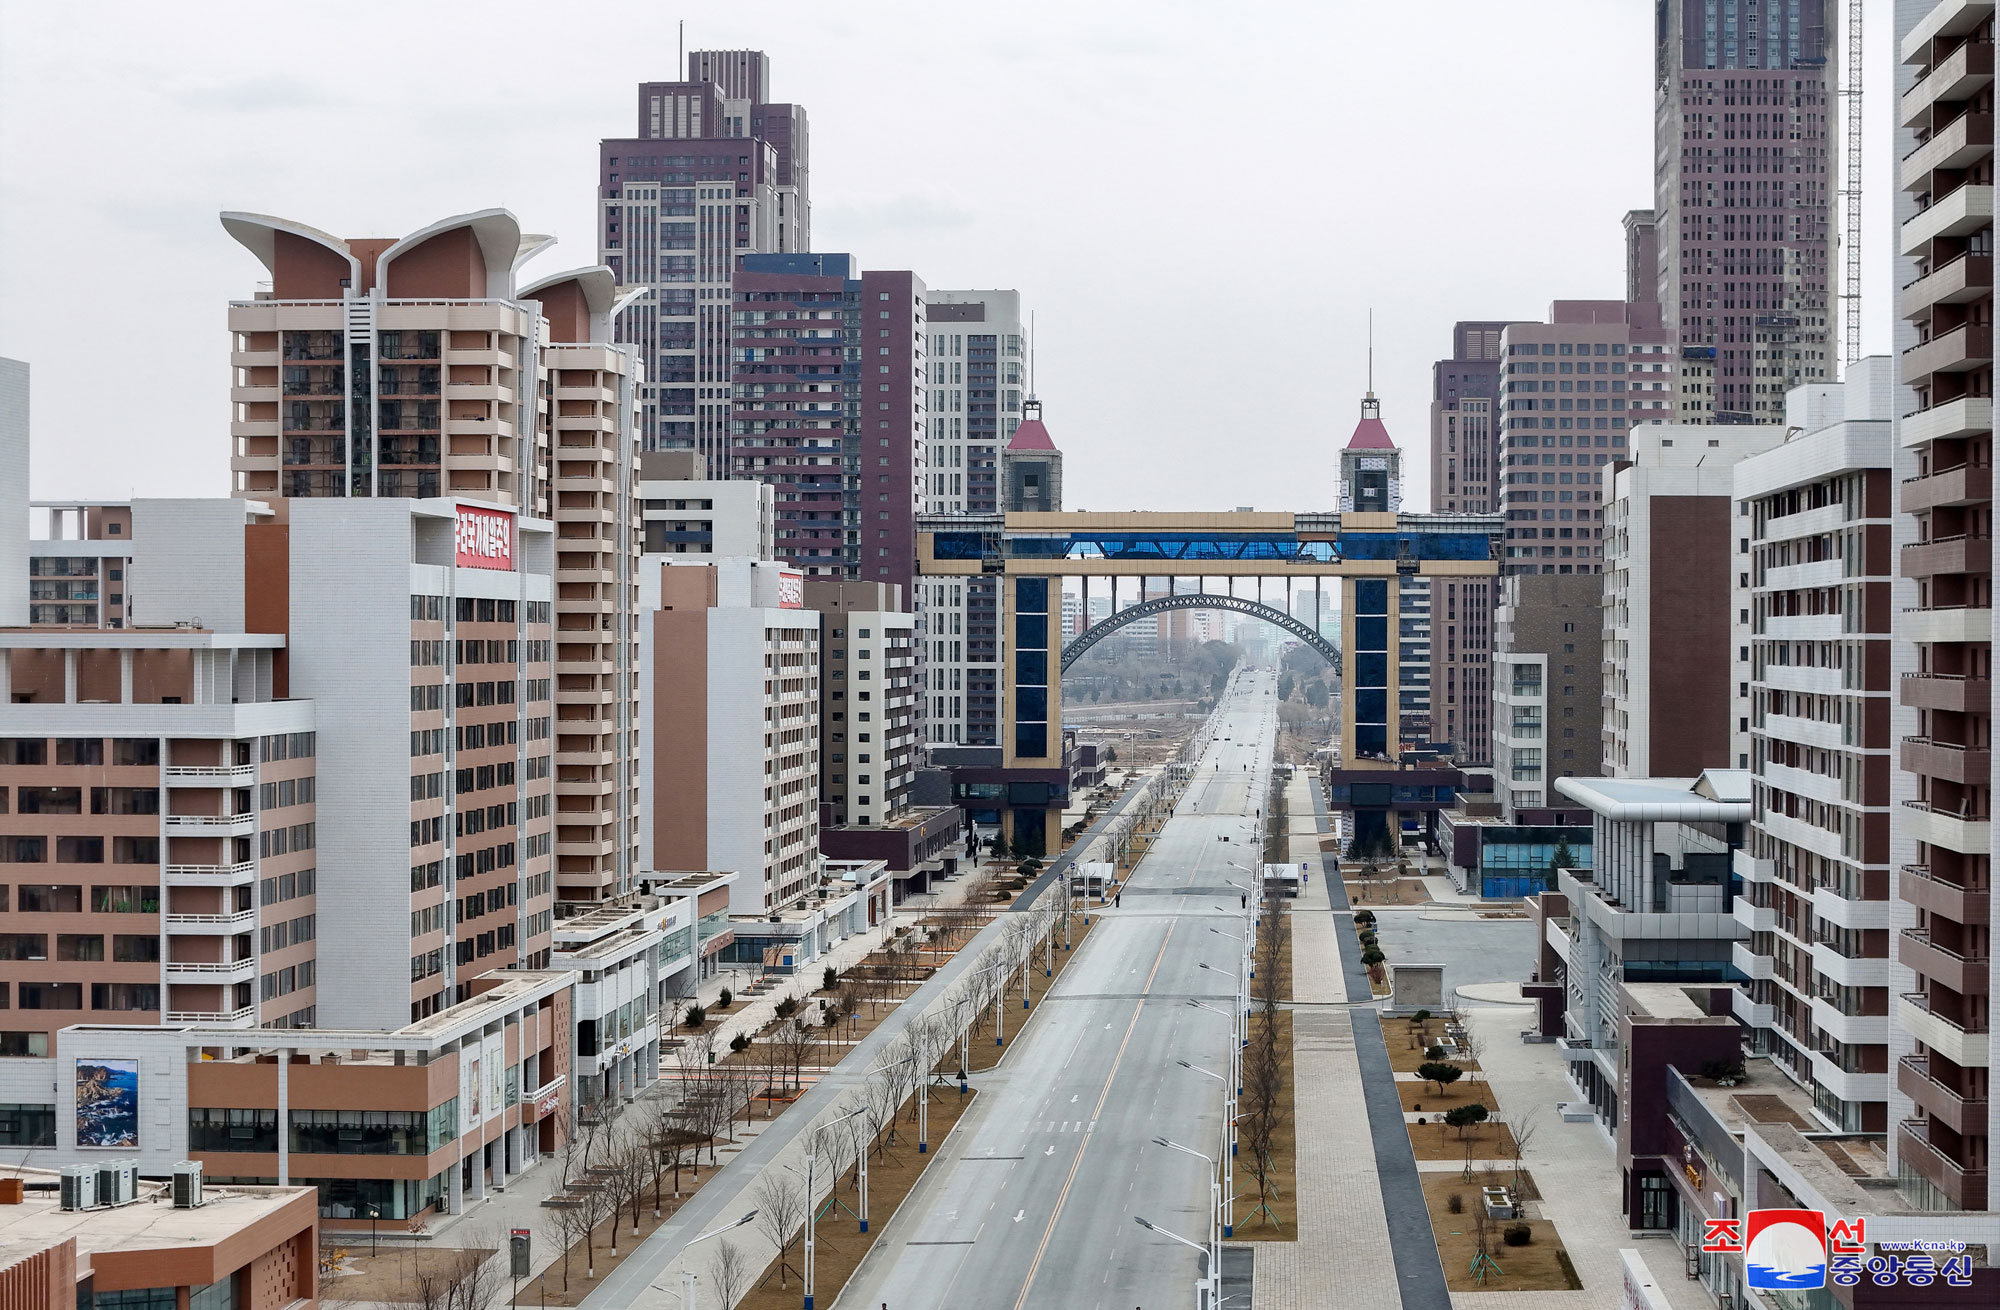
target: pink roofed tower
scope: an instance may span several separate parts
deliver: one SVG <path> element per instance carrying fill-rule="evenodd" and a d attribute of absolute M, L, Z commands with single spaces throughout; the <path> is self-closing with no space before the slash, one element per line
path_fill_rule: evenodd
<path fill-rule="evenodd" d="M 1041 402 L 1031 395 L 1024 405 L 1024 417 L 1001 456 L 1003 497 L 1003 507 L 1007 512 L 1061 510 L 1062 456 L 1041 419 Z"/>
<path fill-rule="evenodd" d="M 1380 403 L 1370 389 L 1361 402 L 1361 418 L 1339 460 L 1340 497 L 1339 508 L 1343 513 L 1364 512 L 1396 513 L 1400 508 L 1400 468 L 1401 452 L 1389 435 L 1380 417 Z"/>

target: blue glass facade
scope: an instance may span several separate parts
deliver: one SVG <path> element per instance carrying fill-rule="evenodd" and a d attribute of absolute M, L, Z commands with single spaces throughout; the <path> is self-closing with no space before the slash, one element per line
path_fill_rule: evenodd
<path fill-rule="evenodd" d="M 1010 690 L 1014 700 L 1014 752 L 1017 757 L 1039 758 L 1049 756 L 1049 646 L 1051 625 L 1049 611 L 1050 588 L 1047 578 L 1014 578 L 1014 625 Z"/>
<path fill-rule="evenodd" d="M 993 552 L 1015 559 L 1091 559 L 1134 562 L 1221 562 L 1282 561 L 1300 563 L 1333 563 L 1341 561 L 1387 561 L 1406 556 L 1418 560 L 1489 560 L 1489 537 L 1483 533 L 1411 532 L 1343 532 L 1336 541 L 1301 541 L 1292 533 L 1228 532 L 1094 532 L 1006 537 L 974 530 L 933 533 L 933 553 L 938 560 L 978 560 Z"/>

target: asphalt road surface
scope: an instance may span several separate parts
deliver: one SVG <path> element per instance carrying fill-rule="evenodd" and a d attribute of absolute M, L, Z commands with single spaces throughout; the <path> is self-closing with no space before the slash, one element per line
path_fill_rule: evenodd
<path fill-rule="evenodd" d="M 1253 887 L 1260 857 L 1254 815 L 1265 802 L 1275 730 L 1275 677 L 1266 671 L 1242 673 L 1218 709 L 1213 738 L 1180 805 L 1124 890 L 1122 908 L 1109 908 L 1013 1050 L 1002 1068 L 979 1080 L 983 1093 L 836 1303 L 844 1310 L 1024 1310 L 1028 1307 L 1116 1310 L 1191 1306 L 1203 1255 L 1134 1223 L 1137 1214 L 1200 1245 L 1208 1240 L 1211 1172 L 1204 1160 L 1152 1144 L 1160 1136 L 1215 1156 L 1223 1115 L 1223 1085 L 1177 1062 L 1226 1073 L 1231 1019 L 1187 1004 L 1190 997 L 1229 1012 L 1242 957 L 1241 930 L 1240 895 L 1227 882 Z"/>

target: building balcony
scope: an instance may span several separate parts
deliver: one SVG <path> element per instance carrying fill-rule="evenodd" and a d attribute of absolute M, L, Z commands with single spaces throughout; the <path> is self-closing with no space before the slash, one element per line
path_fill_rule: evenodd
<path fill-rule="evenodd" d="M 231 815 L 193 814 L 168 814 L 164 816 L 167 836 L 192 836 L 229 837 L 253 835 L 256 828 L 256 814 L 247 812 Z"/>
<path fill-rule="evenodd" d="M 1991 41 L 1969 41 L 1940 60 L 1901 97 L 1899 109 L 1899 125 L 1907 127 L 1914 126 L 1936 106 L 1967 100 L 1994 79 L 1994 47 Z"/>
<path fill-rule="evenodd" d="M 1898 1026 L 1919 1042 L 1961 1067 L 1987 1067 L 1990 1057 L 1990 1037 L 1987 1029 L 1969 1029 L 1950 1019 L 1937 1014 L 1930 1009 L 1928 999 L 1923 993 L 1904 993 L 1896 1001 Z"/>
<path fill-rule="evenodd" d="M 1930 1076 L 1928 1056 L 1906 1056 L 1899 1061 L 1896 1071 L 1896 1085 L 1931 1117 L 1957 1132 L 1983 1132 L 1987 1122 L 1988 1102 L 1986 1097 L 1965 1097 Z"/>
<path fill-rule="evenodd" d="M 1859 987 L 1884 987 L 1888 984 L 1889 962 L 1885 957 L 1853 957 L 1842 954 L 1826 942 L 1816 941 L 1811 948 L 1812 964 L 1815 974 L 1842 986 Z"/>
<path fill-rule="evenodd" d="M 1731 947 L 1731 957 L 1734 967 L 1747 978 L 1754 980 L 1767 980 L 1771 977 L 1773 964 L 1771 956 L 1756 953 L 1747 942 L 1732 942 Z"/>
<path fill-rule="evenodd" d="M 1922 644 L 1951 643 L 1989 643 L 1992 635 L 1993 612 L 1990 607 L 1942 606 L 1931 608 L 1915 608 L 1903 610 L 1896 620 L 1896 635 L 1907 641 Z"/>
<path fill-rule="evenodd" d="M 1965 112 L 1948 122 L 1902 159 L 1899 174 L 1899 188 L 1906 190 L 1929 190 L 1932 174 L 1941 171 L 1958 172 L 1993 154 L 1993 116 L 1989 113 Z"/>
<path fill-rule="evenodd" d="M 1926 977 L 1962 994 L 1986 994 L 1990 987 L 1991 959 L 1986 956 L 1969 957 L 1937 945 L 1925 929 L 1905 928 L 1897 934 L 1898 957 L 1901 962 Z"/>
<path fill-rule="evenodd" d="M 1900 766 L 1905 771 L 1965 784 L 1985 786 L 1990 778 L 1992 758 L 1990 749 L 1974 748 L 1917 737 L 1905 737 L 1901 743 Z"/>
<path fill-rule="evenodd" d="M 1965 396 L 1905 415 L 1896 427 L 1899 444 L 1905 448 L 1918 447 L 1940 440 L 1957 439 L 1990 433 L 1992 429 L 1992 398 Z"/>
<path fill-rule="evenodd" d="M 164 1021 L 168 1024 L 188 1024 L 205 1026 L 248 1027 L 254 1026 L 256 1015 L 256 1006 L 250 1006 L 237 1009 L 222 1011 L 167 1011 Z"/>
<path fill-rule="evenodd" d="M 1938 809 L 1918 801 L 1906 801 L 1895 813 L 1892 823 L 1899 820 L 1904 833 L 1914 840 L 1945 847 L 1961 854 L 1988 854 L 1990 847 L 1990 822 L 1986 816 L 1963 816 Z"/>
<path fill-rule="evenodd" d="M 257 773 L 255 765 L 234 766 L 167 766 L 162 771 L 163 779 L 170 786 L 219 788 L 224 787 L 245 787 L 256 783 Z"/>
<path fill-rule="evenodd" d="M 1989 713 L 1991 705 L 1991 679 L 1958 675 L 1907 673 L 1900 680 L 1900 703 L 1906 707 L 1962 713 Z"/>
<path fill-rule="evenodd" d="M 229 914 L 181 914 L 169 913 L 164 917 L 168 932 L 190 935 L 229 934 L 249 932 L 257 927 L 257 911 L 251 909 Z"/>
<path fill-rule="evenodd" d="M 1983 1169 L 1968 1169 L 1929 1142 L 1925 1136 L 1927 1129 L 1923 1120 L 1904 1120 L 1897 1126 L 1898 1157 L 1940 1190 L 1955 1208 L 1966 1210 L 1985 1210 L 1987 1198 L 1987 1171 Z"/>
<path fill-rule="evenodd" d="M 1879 1045 L 1887 1042 L 1889 1021 L 1887 1014 L 1873 1015 L 1849 1015 L 1830 1002 L 1814 997 L 1810 1007 L 1811 1021 L 1817 1029 L 1836 1041 L 1850 1045 Z"/>
<path fill-rule="evenodd" d="M 1755 1003 L 1746 989 L 1734 987 L 1730 993 L 1732 1015 L 1750 1028 L 1767 1028 L 1772 1026 L 1775 1020 L 1775 1007 L 1770 1004 Z"/>
<path fill-rule="evenodd" d="M 1921 385 L 1934 374 L 1971 371 L 1991 365 L 1993 354 L 1991 325 L 1969 323 L 1936 336 L 1903 352 L 1901 375 L 1907 385 Z"/>
<path fill-rule="evenodd" d="M 1899 251 L 1905 255 L 1921 255 L 1930 242 L 1942 238 L 1964 236 L 1992 225 L 1994 213 L 1994 187 L 1989 184 L 1966 184 L 1937 199 L 1902 224 L 1899 236 Z"/>
<path fill-rule="evenodd" d="M 1990 891 L 1984 887 L 1968 888 L 1937 878 L 1929 866 L 1912 864 L 1901 866 L 1898 888 L 1901 899 L 1932 914 L 1944 917 L 1961 924 L 1986 923 L 1990 915 Z"/>
<path fill-rule="evenodd" d="M 1733 898 L 1731 909 L 1732 916 L 1750 932 L 1772 932 L 1776 925 L 1776 912 L 1773 907 L 1753 904 L 1747 896 L 1740 895 Z"/>
<path fill-rule="evenodd" d="M 164 966 L 167 983 L 172 984 L 230 984 L 252 980 L 257 976 L 258 962 L 255 955 L 238 960 L 213 962 L 167 961 Z"/>
<path fill-rule="evenodd" d="M 1949 261 L 1905 286 L 1899 296 L 1899 307 L 1903 317 L 1911 319 L 1927 317 L 1927 311 L 1937 304 L 1964 302 L 1991 296 L 1993 288 L 1992 256 L 1988 255 L 1963 255 Z"/>
<path fill-rule="evenodd" d="M 256 860 L 222 864 L 168 864 L 163 866 L 164 882 L 170 886 L 233 886 L 246 884 L 255 880 L 260 869 Z"/>

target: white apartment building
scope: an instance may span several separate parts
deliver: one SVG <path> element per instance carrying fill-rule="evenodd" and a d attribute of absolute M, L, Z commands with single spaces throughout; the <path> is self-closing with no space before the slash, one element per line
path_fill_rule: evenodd
<path fill-rule="evenodd" d="M 915 616 L 900 609 L 900 589 L 891 584 L 807 580 L 806 605 L 821 614 L 822 655 L 821 680 L 821 801 L 833 826 L 885 824 L 907 807 L 914 787 L 918 730 Z"/>
<path fill-rule="evenodd" d="M 222 224 L 268 271 L 269 288 L 230 304 L 232 469 L 238 495 L 272 499 L 462 499 L 517 509 L 526 519 L 553 521 L 559 555 L 555 596 L 563 804 L 556 861 L 564 899 L 595 900 L 631 889 L 636 855 L 633 622 L 639 527 L 635 511 L 639 361 L 636 349 L 613 342 L 614 322 L 642 293 L 620 290 L 609 267 L 576 269 L 525 282 L 520 268 L 554 239 L 522 232 L 513 214 L 496 208 L 448 217 L 402 237 L 346 240 L 294 221 L 251 213 L 223 213 Z"/>
<path fill-rule="evenodd" d="M 713 481 L 698 476 L 698 454 L 690 450 L 651 452 L 641 456 L 640 500 L 645 554 L 708 559 L 735 557 L 768 560 L 774 556 L 775 490 L 769 483 L 752 480 Z"/>
<path fill-rule="evenodd" d="M 1632 465 L 1601 469 L 1604 522 L 1604 772 L 1611 777 L 1694 776 L 1707 768 L 1749 768 L 1749 536 L 1732 500 L 1735 464 L 1784 441 L 1784 426 L 1647 424 L 1630 429 Z M 1725 648 L 1730 656 L 1726 667 L 1715 658 Z"/>
<path fill-rule="evenodd" d="M 926 291 L 928 344 L 924 440 L 926 463 L 919 499 L 925 513 L 991 513 L 1001 511 L 1000 452 L 1022 419 L 1027 395 L 1026 335 L 1018 290 L 930 290 Z M 924 654 L 925 734 L 933 744 L 998 745 L 998 690 L 1003 646 L 995 582 L 978 578 L 919 581 L 914 598 Z"/>
<path fill-rule="evenodd" d="M 662 1037 L 674 1022 L 664 978 L 687 969 L 692 962 L 693 904 L 688 898 L 664 899 L 641 894 L 610 901 L 555 923 L 552 966 L 575 971 L 577 978 L 569 1000 L 572 1026 L 571 1074 L 577 1111 L 589 1118 L 601 1104 L 615 1106 L 640 1094 L 659 1077 Z"/>
<path fill-rule="evenodd" d="M 731 913 L 761 918 L 798 903 L 823 882 L 819 848 L 821 615 L 804 607 L 804 576 L 790 566 L 741 558 L 688 563 L 650 556 L 641 572 L 641 675 L 647 705 L 641 787 L 650 813 L 642 834 L 642 860 L 649 871 L 732 871 Z"/>
<path fill-rule="evenodd" d="M 1894 501 L 1892 416 L 1893 360 L 1879 355 L 1849 367 L 1844 384 L 1797 387 L 1787 396 L 1788 441 L 1735 465 L 1736 493 L 1750 541 L 1752 821 L 1745 845 L 1733 855 L 1744 886 L 1732 909 L 1750 936 L 1733 947 L 1738 969 L 1751 981 L 1731 994 L 1736 1015 L 1750 1031 L 1745 1041 L 1811 1093 L 1815 1111 L 1834 1132 L 1887 1132 L 1892 771 L 1890 639 Z"/>

